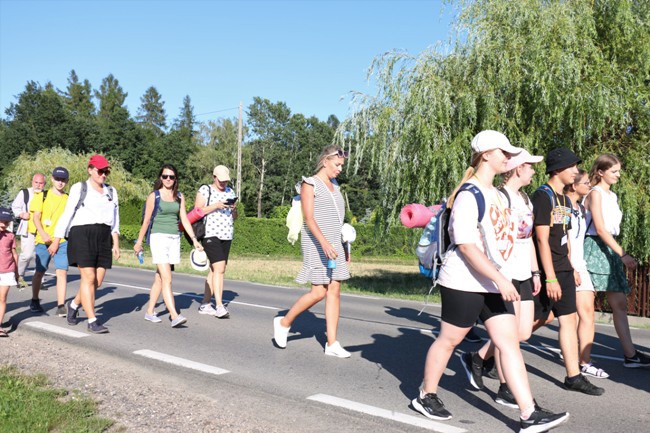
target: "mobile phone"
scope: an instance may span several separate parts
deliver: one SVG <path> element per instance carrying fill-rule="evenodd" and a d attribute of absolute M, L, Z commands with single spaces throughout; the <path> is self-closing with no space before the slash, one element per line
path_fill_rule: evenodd
<path fill-rule="evenodd" d="M 238 197 L 233 197 L 235 198 L 228 198 L 225 202 L 225 204 L 231 206 L 235 204 L 238 199 Z"/>

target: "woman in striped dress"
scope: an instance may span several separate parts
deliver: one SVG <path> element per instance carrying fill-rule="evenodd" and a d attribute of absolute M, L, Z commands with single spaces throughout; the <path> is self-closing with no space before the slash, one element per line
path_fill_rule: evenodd
<path fill-rule="evenodd" d="M 349 270 L 341 238 L 341 232 L 344 216 L 344 202 L 336 178 L 342 170 L 348 152 L 335 145 L 326 146 L 320 155 L 315 176 L 303 178 L 300 187 L 301 203 L 304 221 L 301 233 L 301 249 L 303 256 L 303 266 L 295 280 L 300 283 L 311 282 L 311 290 L 298 299 L 285 316 L 279 316 L 274 319 L 274 339 L 279 348 L 285 348 L 290 327 L 296 317 L 323 299 L 326 299 L 325 315 L 326 319 L 327 341 L 324 354 L 344 358 L 350 357 L 350 353 L 343 348 L 337 340 L 337 332 L 340 309 L 340 289 L 341 281 L 349 279 Z"/>

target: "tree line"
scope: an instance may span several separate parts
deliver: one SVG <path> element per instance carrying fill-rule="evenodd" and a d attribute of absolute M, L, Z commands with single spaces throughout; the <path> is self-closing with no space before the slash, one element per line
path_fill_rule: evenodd
<path fill-rule="evenodd" d="M 163 163 L 173 163 L 181 173 L 183 191 L 192 199 L 200 184 L 212 182 L 212 170 L 217 163 L 229 166 L 234 183 L 236 175 L 238 131 L 236 118 L 222 118 L 201 122 L 197 121 L 189 94 L 185 97 L 176 117 L 170 121 L 162 96 L 153 85 L 141 96 L 137 112 L 133 116 L 124 104 L 128 94 L 112 74 L 104 78 L 96 90 L 87 79 L 83 80 L 72 70 L 63 89 L 56 88 L 54 84 L 28 81 L 24 89 L 4 112 L 6 116 L 0 123 L 0 168 L 1 188 L 9 195 L 30 184 L 30 177 L 37 168 L 46 172 L 53 167 L 39 168 L 36 162 L 38 152 L 60 149 L 74 155 L 84 155 L 96 152 L 103 154 L 127 173 L 125 182 L 145 186 L 126 189 L 135 193 L 125 195 L 124 200 L 143 200 Z M 332 143 L 339 120 L 333 115 L 325 121 L 295 113 L 283 102 L 273 102 L 256 96 L 248 108 L 243 134 L 240 202 L 246 215 L 260 217 L 282 216 L 296 192 L 294 186 L 302 177 L 312 175 L 320 152 L 325 145 Z M 361 218 L 378 205 L 378 188 L 362 169 L 352 177 L 344 173 L 340 179 L 348 199 L 350 215 Z M 43 159 L 67 155 L 54 152 Z M 46 166 L 57 161 L 45 161 Z"/>

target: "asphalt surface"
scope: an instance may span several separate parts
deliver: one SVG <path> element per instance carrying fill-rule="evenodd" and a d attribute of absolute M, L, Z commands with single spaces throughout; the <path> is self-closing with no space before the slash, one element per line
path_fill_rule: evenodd
<path fill-rule="evenodd" d="M 440 326 L 440 307 L 430 305 L 419 315 L 423 303 L 390 299 L 343 295 L 338 341 L 353 355 L 349 360 L 324 356 L 325 333 L 324 304 L 320 304 L 298 318 L 292 328 L 286 349 L 277 349 L 272 340 L 272 320 L 278 314 L 282 315 L 305 290 L 226 280 L 224 297 L 229 303 L 230 319 L 221 320 L 197 313 L 204 285 L 200 277 L 178 274 L 173 277 L 176 305 L 189 320 L 183 327 L 171 329 L 162 299 L 157 309 L 163 322 L 155 325 L 143 319 L 153 272 L 139 269 L 115 268 L 110 270 L 97 294 L 97 315 L 111 331 L 106 335 L 90 335 L 86 330 L 85 313 L 77 326 L 68 326 L 63 318 L 56 317 L 54 277 L 50 275 L 41 296 L 46 315 L 34 315 L 29 312 L 30 289 L 10 289 L 5 321 L 9 320 L 16 331 L 38 332 L 136 363 L 160 372 L 161 380 L 171 375 L 192 385 L 193 389 L 210 398 L 214 389 L 265 396 L 267 404 L 251 409 L 289 431 L 371 431 L 506 432 L 519 430 L 518 411 L 493 403 L 498 383 L 487 378 L 485 391 L 475 391 L 470 387 L 458 356 L 465 351 L 477 350 L 479 343 L 461 343 L 450 362 L 437 392 L 453 415 L 452 420 L 436 422 L 429 420 L 410 408 L 410 402 L 417 394 L 421 382 L 425 355 Z M 606 390 L 604 396 L 594 397 L 564 390 L 562 386 L 565 373 L 557 348 L 557 321 L 538 332 L 522 347 L 534 396 L 540 405 L 554 411 L 570 411 L 571 419 L 554 432 L 604 432 L 635 433 L 646 431 L 650 415 L 650 369 L 628 369 L 623 367 L 620 349 L 614 328 L 608 325 L 598 325 L 593 351 L 594 361 L 611 375 L 609 379 L 591 379 Z M 632 329 L 633 339 L 639 349 L 650 352 L 650 329 Z M 80 281 L 75 269 L 71 269 L 68 279 L 68 300 L 76 293 Z M 487 333 L 480 327 L 478 333 L 486 339 Z"/>

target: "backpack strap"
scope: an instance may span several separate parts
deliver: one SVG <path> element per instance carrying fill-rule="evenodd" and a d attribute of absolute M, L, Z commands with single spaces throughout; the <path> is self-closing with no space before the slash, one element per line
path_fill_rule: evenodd
<path fill-rule="evenodd" d="M 147 230 L 145 234 L 145 242 L 149 245 L 150 236 L 154 220 L 157 214 L 160 203 L 161 198 L 160 194 L 160 190 L 154 190 L 154 206 Z M 146 211 L 146 201 L 143 210 L 143 218 L 144 220 L 144 215 Z"/>
<path fill-rule="evenodd" d="M 508 203 L 508 208 L 511 208 L 511 199 L 509 194 L 504 185 L 497 187 L 497 190 L 501 192 L 506 198 Z"/>
<path fill-rule="evenodd" d="M 84 201 L 87 194 L 87 181 L 82 181 L 80 187 L 80 196 L 78 201 L 75 207 L 72 215 L 69 221 L 65 231 L 65 236 L 67 239 L 69 232 L 70 228 L 73 220 L 77 212 L 81 206 L 83 206 Z M 112 199 L 112 192 L 111 194 L 111 201 Z"/>
<path fill-rule="evenodd" d="M 29 206 L 28 208 L 29 200 L 29 190 L 26 188 L 21 190 L 23 194 L 23 198 L 26 210 L 29 211 Z"/>
<path fill-rule="evenodd" d="M 485 200 L 483 195 L 479 188 L 475 185 L 471 183 L 464 183 L 459 189 L 456 195 L 463 191 L 467 191 L 471 192 L 476 200 L 478 209 L 478 222 L 482 221 L 485 214 Z"/>
<path fill-rule="evenodd" d="M 555 208 L 557 204 L 554 190 L 548 185 L 544 184 L 539 187 L 538 187 L 537 191 L 542 191 L 546 193 L 548 195 L 551 202 L 552 208 Z"/>

